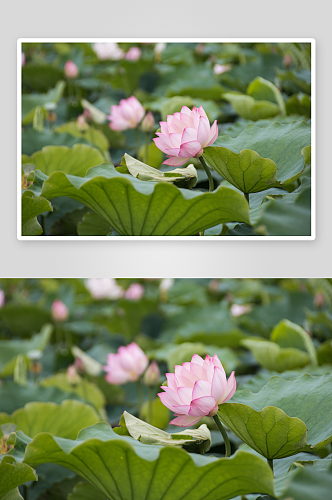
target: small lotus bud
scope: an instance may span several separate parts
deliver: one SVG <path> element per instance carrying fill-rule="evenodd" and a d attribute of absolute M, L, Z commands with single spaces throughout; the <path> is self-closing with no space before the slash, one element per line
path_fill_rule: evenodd
<path fill-rule="evenodd" d="M 227 65 L 215 64 L 213 68 L 215 75 L 219 75 L 223 73 L 228 71 L 231 68 Z"/>
<path fill-rule="evenodd" d="M 68 381 L 71 385 L 77 385 L 80 380 L 80 378 L 74 365 L 69 365 L 66 372 L 66 377 Z"/>
<path fill-rule="evenodd" d="M 24 52 L 22 52 L 21 55 L 21 66 L 24 66 L 26 62 L 26 57 Z"/>
<path fill-rule="evenodd" d="M 84 117 L 87 122 L 88 120 L 88 122 L 93 120 L 93 117 L 89 109 L 87 108 L 85 108 L 83 114 Z"/>
<path fill-rule="evenodd" d="M 292 58 L 290 54 L 286 54 L 283 59 L 283 63 L 286 68 L 290 67 L 293 61 L 292 62 Z"/>
<path fill-rule="evenodd" d="M 78 68 L 74 62 L 69 60 L 65 63 L 64 70 L 65 76 L 70 79 L 76 78 L 78 76 L 79 72 Z"/>
<path fill-rule="evenodd" d="M 71 366 L 74 366 L 76 368 L 77 372 L 82 374 L 85 373 L 86 369 L 85 365 L 83 361 L 80 357 L 76 357 L 75 360 L 74 365 Z"/>
<path fill-rule="evenodd" d="M 88 128 L 88 125 L 83 114 L 82 114 L 77 117 L 77 126 L 80 132 L 86 132 Z"/>
<path fill-rule="evenodd" d="M 238 317 L 251 311 L 251 307 L 246 305 L 232 304 L 231 309 L 231 313 L 233 317 Z"/>
<path fill-rule="evenodd" d="M 43 354 L 41 350 L 37 349 L 33 349 L 27 352 L 27 358 L 31 361 L 37 361 L 41 358 Z"/>
<path fill-rule="evenodd" d="M 57 299 L 53 302 L 51 310 L 53 320 L 58 321 L 63 321 L 67 320 L 69 316 L 69 312 L 67 306 L 61 301 Z"/>
<path fill-rule="evenodd" d="M 158 365 L 156 361 L 152 361 L 145 373 L 143 378 L 144 382 L 147 386 L 154 386 L 158 384 L 159 383 L 160 375 L 160 371 Z"/>
<path fill-rule="evenodd" d="M 158 43 L 157 43 L 154 49 L 154 51 L 156 54 L 160 54 L 163 50 L 164 51 L 167 45 L 166 43 L 162 42 Z"/>
<path fill-rule="evenodd" d="M 130 285 L 129 289 L 125 291 L 124 296 L 127 300 L 131 300 L 133 301 L 141 299 L 144 294 L 144 287 L 141 285 L 137 283 L 134 283 Z"/>
<path fill-rule="evenodd" d="M 126 60 L 135 61 L 140 59 L 141 55 L 141 49 L 138 49 L 140 48 L 133 46 L 135 47 L 131 47 L 127 53 L 125 54 L 125 58 Z"/>
<path fill-rule="evenodd" d="M 325 298 L 323 293 L 321 292 L 317 292 L 314 298 L 314 305 L 318 308 L 320 309 L 321 308 L 325 305 Z"/>
<path fill-rule="evenodd" d="M 151 111 L 149 111 L 145 116 L 141 124 L 141 129 L 142 131 L 147 133 L 152 132 L 155 130 L 155 122 L 154 117 Z"/>
<path fill-rule="evenodd" d="M 0 308 L 4 306 L 5 304 L 5 293 L 4 291 L 0 289 Z"/>

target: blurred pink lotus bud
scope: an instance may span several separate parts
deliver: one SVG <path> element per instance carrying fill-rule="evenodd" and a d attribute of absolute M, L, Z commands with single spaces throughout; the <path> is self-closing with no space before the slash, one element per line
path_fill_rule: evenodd
<path fill-rule="evenodd" d="M 231 308 L 230 308 L 232 316 L 234 317 L 238 317 L 251 311 L 251 307 L 246 305 L 232 304 Z"/>
<path fill-rule="evenodd" d="M 226 375 L 221 363 L 216 354 L 212 357 L 207 355 L 204 361 L 199 355 L 194 354 L 191 361 L 175 366 L 175 373 L 167 373 L 167 386 L 160 386 L 165 392 L 158 394 L 163 404 L 175 413 L 176 418 L 171 421 L 170 424 L 181 426 L 192 426 L 205 416 L 213 416 L 217 414 L 219 405 L 229 400 L 234 394 L 236 389 L 235 372 L 233 371 L 227 381 Z"/>
<path fill-rule="evenodd" d="M 123 384 L 130 381 L 137 381 L 144 372 L 148 364 L 148 358 L 138 345 L 133 342 L 126 346 L 121 346 L 116 354 L 112 353 L 108 354 L 107 361 L 107 365 L 103 367 L 107 374 L 105 378 L 108 383 L 113 384 Z"/>
<path fill-rule="evenodd" d="M 21 66 L 24 66 L 26 62 L 26 59 L 25 54 L 23 51 L 21 54 Z"/>
<path fill-rule="evenodd" d="M 125 54 L 125 58 L 126 60 L 135 61 L 139 60 L 142 52 L 140 48 L 133 46 L 135 47 L 131 47 L 127 53 Z"/>
<path fill-rule="evenodd" d="M 126 99 L 122 99 L 118 105 L 112 105 L 110 114 L 108 117 L 110 121 L 110 127 L 112 130 L 121 131 L 136 128 L 141 121 L 144 116 L 145 112 L 144 108 L 134 95 Z"/>
<path fill-rule="evenodd" d="M 71 385 L 76 385 L 80 380 L 80 378 L 77 372 L 76 367 L 72 364 L 73 365 L 69 365 L 66 372 L 66 377 L 68 381 Z"/>
<path fill-rule="evenodd" d="M 143 378 L 144 382 L 147 386 L 153 386 L 157 385 L 160 379 L 160 371 L 158 365 L 156 361 L 152 361 L 145 373 Z"/>
<path fill-rule="evenodd" d="M 231 68 L 227 65 L 215 64 L 213 68 L 214 73 L 217 75 L 219 75 L 225 72 L 226 72 Z"/>
<path fill-rule="evenodd" d="M 88 121 L 92 121 L 93 119 L 92 115 L 89 109 L 87 108 L 85 108 L 83 114 L 83 115 L 87 122 Z"/>
<path fill-rule="evenodd" d="M 144 294 L 144 287 L 141 285 L 137 283 L 132 283 L 129 288 L 125 291 L 124 296 L 126 299 L 136 301 L 134 300 L 138 300 L 142 298 Z"/>
<path fill-rule="evenodd" d="M 290 54 L 286 54 L 283 59 L 283 63 L 285 67 L 290 67 L 293 61 L 292 62 L 292 58 Z"/>
<path fill-rule="evenodd" d="M 119 48 L 118 44 L 114 42 L 109 43 L 105 43 L 101 42 L 102 43 L 96 43 L 93 45 L 93 49 L 97 56 L 99 60 L 119 60 L 123 58 L 124 54 L 123 50 Z"/>
<path fill-rule="evenodd" d="M 63 321 L 67 320 L 69 316 L 69 312 L 67 306 L 60 300 L 56 299 L 53 303 L 51 308 L 51 312 L 53 320 L 58 321 Z"/>
<path fill-rule="evenodd" d="M 201 105 L 198 109 L 194 105 L 192 112 L 187 106 L 183 106 L 181 111 L 167 116 L 167 122 L 160 122 L 161 128 L 161 133 L 157 132 L 158 137 L 153 139 L 157 147 L 170 157 L 162 163 L 173 166 L 180 166 L 187 162 L 190 158 L 203 156 L 203 148 L 214 143 L 218 136 L 217 119 L 211 127 L 206 114 Z"/>
<path fill-rule="evenodd" d="M 0 289 L 0 308 L 4 306 L 5 304 L 5 293 L 4 291 Z"/>
<path fill-rule="evenodd" d="M 86 281 L 86 287 L 89 291 L 94 299 L 107 299 L 116 300 L 123 296 L 124 291 L 117 283 L 115 279 L 111 278 L 91 278 Z"/>
<path fill-rule="evenodd" d="M 324 294 L 321 292 L 317 292 L 314 298 L 314 305 L 318 308 L 322 308 L 325 304 L 326 301 L 325 298 Z"/>
<path fill-rule="evenodd" d="M 83 132 L 87 131 L 88 127 L 88 125 L 83 114 L 82 114 L 77 117 L 77 126 L 79 130 L 79 131 Z"/>
<path fill-rule="evenodd" d="M 156 127 L 154 117 L 151 111 L 149 111 L 144 118 L 141 124 L 141 130 L 146 133 L 148 133 L 154 131 Z"/>
<path fill-rule="evenodd" d="M 75 364 L 70 366 L 74 366 L 78 373 L 82 373 L 82 374 L 86 372 L 86 368 L 84 363 L 82 359 L 80 357 L 76 357 L 74 363 Z"/>
<path fill-rule="evenodd" d="M 65 62 L 64 70 L 65 76 L 70 79 L 73 79 L 77 77 L 79 73 L 78 67 L 76 65 L 73 61 L 69 60 Z"/>

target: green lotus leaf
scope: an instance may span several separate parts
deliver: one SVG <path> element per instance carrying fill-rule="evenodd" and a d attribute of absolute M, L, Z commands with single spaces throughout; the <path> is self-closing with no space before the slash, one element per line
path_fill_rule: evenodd
<path fill-rule="evenodd" d="M 0 496 L 0 500 L 24 500 L 19 491 L 18 488 L 13 488 L 15 489 L 12 489 Z"/>
<path fill-rule="evenodd" d="M 236 221 L 249 222 L 249 215 L 248 204 L 242 195 L 229 188 L 220 187 L 212 193 L 202 193 L 179 188 L 167 184 L 141 181 L 126 174 L 120 174 L 112 165 L 104 164 L 90 169 L 85 178 L 76 177 L 60 172 L 54 172 L 43 184 L 42 195 L 49 199 L 58 196 L 67 196 L 83 203 L 105 219 L 120 235 L 149 236 L 180 236 L 193 235 L 207 228 L 222 222 Z"/>
<path fill-rule="evenodd" d="M 11 415 L 4 413 L 0 413 L 0 425 L 7 423 L 11 423 L 16 425 L 17 429 L 32 437 L 41 432 L 48 432 L 56 436 L 72 439 L 76 438 L 79 431 L 100 421 L 99 417 L 93 408 L 89 405 L 73 400 L 65 400 L 60 405 L 53 403 L 32 402 L 25 405 L 25 407 L 17 410 Z"/>
<path fill-rule="evenodd" d="M 317 365 L 317 356 L 315 347 L 308 333 L 300 326 L 286 319 L 284 319 L 276 325 L 272 331 L 271 336 L 271 340 L 276 343 L 283 348 L 296 348 L 301 350 L 307 352 L 310 358 L 311 363 Z"/>
<path fill-rule="evenodd" d="M 39 350 L 43 351 L 49 342 L 52 334 L 53 329 L 52 325 L 44 325 L 41 330 L 41 332 L 33 336 L 28 340 L 0 340 L 0 376 L 3 377 L 12 375 L 15 367 L 17 356 L 21 355 L 25 355 L 32 350 Z"/>
<path fill-rule="evenodd" d="M 97 149 L 85 144 L 76 144 L 71 148 L 64 146 L 44 146 L 41 151 L 35 152 L 31 157 L 23 156 L 22 161 L 23 164 L 29 163 L 35 165 L 35 170 L 39 170 L 44 174 L 49 175 L 53 172 L 59 171 L 74 175 L 84 176 L 86 174 L 87 170 L 105 161 L 105 159 L 101 152 Z"/>
<path fill-rule="evenodd" d="M 286 112 L 285 103 L 281 94 L 278 88 L 271 82 L 259 76 L 250 83 L 247 89 L 247 94 L 254 98 L 257 101 L 269 101 L 274 103 L 278 105 L 280 112 L 284 115 Z"/>
<path fill-rule="evenodd" d="M 331 460 L 322 460 L 318 462 L 327 462 L 327 466 L 325 470 L 320 470 L 313 465 L 304 466 L 300 466 L 293 470 L 289 473 L 279 478 L 276 482 L 276 490 L 278 486 L 278 498 L 297 500 L 304 500 L 331 499 L 332 482 L 332 471 Z"/>
<path fill-rule="evenodd" d="M 2 455 L 0 465 L 0 499 L 3 495 L 8 494 L 7 499 L 9 500 L 10 498 L 15 499 L 15 492 L 11 492 L 12 497 L 9 494 L 10 491 L 14 489 L 28 481 L 36 481 L 38 478 L 35 470 L 28 465 L 23 463 L 17 463 L 13 457 L 9 455 Z"/>
<path fill-rule="evenodd" d="M 214 145 L 204 149 L 203 157 L 208 153 L 211 148 L 220 147 L 229 149 L 234 153 L 238 154 L 243 150 L 251 150 L 256 152 L 262 158 L 267 158 L 273 161 L 277 167 L 277 176 L 278 182 L 285 186 L 295 181 L 302 173 L 305 169 L 309 160 L 309 149 L 307 149 L 311 142 L 311 125 L 303 121 L 298 122 L 282 123 L 277 122 L 261 127 L 254 124 L 249 124 L 235 139 L 227 136 L 220 136 L 214 144 Z"/>
<path fill-rule="evenodd" d="M 79 236 L 107 236 L 112 230 L 111 226 L 110 226 L 109 222 L 99 215 L 93 212 L 88 212 L 83 215 L 82 219 L 77 225 L 77 232 Z"/>
<path fill-rule="evenodd" d="M 300 368 L 307 365 L 310 361 L 309 355 L 301 350 L 296 348 L 290 347 L 284 348 L 279 346 L 277 343 L 258 339 L 245 339 L 240 343 L 251 351 L 258 362 L 266 369 L 278 372 Z"/>
<path fill-rule="evenodd" d="M 89 483 L 83 482 L 78 482 L 74 487 L 71 493 L 67 496 L 67 500 L 91 500 L 92 498 L 95 500 L 107 500 L 106 496 L 99 490 L 97 489 Z"/>
<path fill-rule="evenodd" d="M 147 445 L 126 436 L 118 436 L 107 423 L 100 423 L 81 431 L 76 441 L 54 437 L 46 433 L 39 434 L 26 446 L 24 462 L 33 465 L 51 462 L 60 464 L 79 474 L 111 500 L 118 500 L 132 498 L 151 500 L 202 500 L 207 498 L 223 500 L 250 493 L 260 493 L 273 494 L 273 474 L 267 463 L 262 459 L 244 451 L 238 451 L 230 458 L 219 459 L 196 454 L 189 454 L 182 449 Z M 15 439 L 22 439 L 22 433 L 18 432 Z"/>
<path fill-rule="evenodd" d="M 278 105 L 266 100 L 256 100 L 252 97 L 248 95 L 239 94 L 233 93 L 223 93 L 222 98 L 231 103 L 234 109 L 242 118 L 251 120 L 256 121 L 262 119 L 273 117 L 279 114 L 280 110 Z"/>
<path fill-rule="evenodd" d="M 66 84 L 65 82 L 60 80 L 53 89 L 52 89 L 45 94 L 22 94 L 22 125 L 28 124 L 32 122 L 35 110 L 37 106 L 44 106 L 46 103 L 53 102 L 57 103 L 59 101 L 63 94 Z"/>
<path fill-rule="evenodd" d="M 44 198 L 36 195 L 30 191 L 24 191 L 22 197 L 22 236 L 34 236 L 42 234 L 43 230 L 37 219 L 37 215 L 41 214 L 48 211 L 53 211 L 53 208 L 50 202 Z"/>
<path fill-rule="evenodd" d="M 100 149 L 103 153 L 107 152 L 110 146 L 109 142 L 106 136 L 98 129 L 86 123 L 86 131 L 82 132 L 79 128 L 76 120 L 57 126 L 54 130 L 54 132 L 62 134 L 65 133 L 78 138 L 83 139 L 87 141 L 94 147 Z"/>
<path fill-rule="evenodd" d="M 332 384 L 332 373 L 327 373 L 322 376 L 314 376 L 307 374 L 288 380 L 278 377 L 272 377 L 266 385 L 257 393 L 253 393 L 248 390 L 238 391 L 230 401 L 219 406 L 218 414 L 222 421 L 226 425 L 247 444 L 259 453 L 269 459 L 282 458 L 296 454 L 302 451 L 319 450 L 323 448 L 332 441 L 332 422 L 330 417 L 332 410 L 332 392 L 325 389 Z"/>
<path fill-rule="evenodd" d="M 43 387 L 56 387 L 64 392 L 77 394 L 80 398 L 85 400 L 90 403 L 98 410 L 102 409 L 105 405 L 105 397 L 102 391 L 92 382 L 90 382 L 84 378 L 80 378 L 78 383 L 76 385 L 72 385 L 68 380 L 66 373 L 58 373 L 48 377 L 41 380 L 40 385 Z"/>

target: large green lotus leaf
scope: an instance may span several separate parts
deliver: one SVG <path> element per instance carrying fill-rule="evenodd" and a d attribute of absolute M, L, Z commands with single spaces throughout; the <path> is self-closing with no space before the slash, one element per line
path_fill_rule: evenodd
<path fill-rule="evenodd" d="M 271 340 L 276 343 L 283 348 L 296 348 L 301 350 L 307 352 L 310 358 L 311 363 L 317 365 L 317 356 L 315 347 L 308 333 L 300 326 L 286 319 L 284 319 L 275 326 L 271 334 Z"/>
<path fill-rule="evenodd" d="M 234 109 L 242 118 L 255 121 L 258 120 L 276 116 L 280 111 L 279 106 L 269 101 L 263 100 L 256 100 L 252 97 L 248 95 L 237 94 L 227 93 L 223 93 L 222 98 L 231 103 Z"/>
<path fill-rule="evenodd" d="M 26 447 L 24 462 L 33 465 L 50 462 L 59 463 L 82 476 L 111 500 L 124 500 L 130 498 L 152 500 L 202 500 L 208 498 L 212 500 L 224 500 L 232 498 L 238 494 L 261 493 L 273 494 L 273 474 L 265 461 L 249 453 L 240 451 L 230 458 L 219 459 L 195 454 L 191 455 L 181 449 L 147 445 L 125 436 L 118 436 L 108 424 L 101 423 L 81 431 L 76 441 L 53 437 L 46 433 L 39 434 Z"/>
<path fill-rule="evenodd" d="M 251 213 L 252 222 L 256 225 L 265 226 L 266 233 L 271 236 L 311 236 L 311 191 L 309 186 L 300 193 L 294 203 L 287 203 L 287 194 L 284 200 L 270 200 L 259 207 L 257 216 Z"/>
<path fill-rule="evenodd" d="M 71 493 L 68 495 L 67 500 L 107 500 L 106 496 L 99 490 L 95 488 L 92 484 L 85 482 L 78 482 L 74 487 Z"/>
<path fill-rule="evenodd" d="M 24 88 L 33 89 L 39 92 L 43 92 L 48 90 L 56 85 L 58 81 L 62 79 L 64 75 L 63 70 L 51 64 L 38 64 L 30 62 L 22 67 L 22 80 Z"/>
<path fill-rule="evenodd" d="M 300 69 L 302 70 L 278 70 L 277 73 L 278 78 L 283 88 L 289 88 L 292 84 L 292 93 L 294 92 L 294 88 L 303 92 L 310 95 L 311 89 L 311 70 Z"/>
<path fill-rule="evenodd" d="M 219 137 L 213 146 L 225 147 L 238 154 L 244 149 L 250 149 L 256 152 L 263 158 L 268 158 L 275 162 L 278 168 L 277 175 L 278 181 L 284 185 L 288 185 L 298 178 L 304 170 L 306 166 L 307 156 L 307 150 L 302 152 L 302 150 L 311 144 L 311 126 L 305 122 L 294 122 L 286 124 L 276 122 L 270 125 L 259 127 L 254 124 L 247 125 L 244 131 L 235 138 L 224 136 Z"/>
<path fill-rule="evenodd" d="M 271 82 L 259 76 L 252 81 L 248 87 L 247 94 L 254 98 L 255 100 L 259 101 L 261 100 L 270 101 L 277 104 L 281 113 L 284 114 L 286 113 L 284 100 L 278 88 Z"/>
<path fill-rule="evenodd" d="M 307 121 L 305 117 L 301 117 L 294 115 L 289 116 L 279 116 L 274 118 L 259 120 L 255 122 L 251 120 L 247 120 L 241 119 L 233 123 L 229 123 L 222 126 L 222 130 L 219 132 L 219 136 L 224 136 L 226 135 L 235 138 L 245 129 L 247 125 L 252 124 L 261 127 L 274 123 L 278 122 L 284 124 L 291 123 L 295 121 L 300 122 Z"/>
<path fill-rule="evenodd" d="M 211 146 L 204 149 L 203 157 L 209 164 L 212 167 L 229 182 L 241 191 L 245 193 L 253 193 L 265 190 L 278 185 L 277 178 L 277 167 L 273 160 L 263 158 L 256 152 L 249 149 L 244 149 L 239 153 L 235 153 L 228 148 Z"/>
<path fill-rule="evenodd" d="M 28 191 L 24 191 L 22 197 L 22 236 L 34 236 L 42 234 L 43 230 L 37 220 L 37 216 L 45 212 L 53 210 L 51 203 L 43 197 L 35 196 L 34 192 Z"/>
<path fill-rule="evenodd" d="M 45 94 L 22 94 L 22 123 L 23 125 L 31 123 L 33 119 L 35 108 L 38 106 L 44 106 L 46 103 L 53 102 L 57 103 L 59 101 L 63 94 L 66 84 L 64 81 L 59 81 L 54 88 L 49 91 Z"/>
<path fill-rule="evenodd" d="M 92 212 L 88 212 L 83 216 L 81 221 L 77 225 L 77 232 L 79 236 L 105 236 L 109 234 L 112 229 L 108 221 L 107 222 L 104 218 L 97 214 Z"/>
<path fill-rule="evenodd" d="M 66 133 L 70 135 L 87 141 L 93 146 L 99 148 L 103 153 L 109 150 L 110 145 L 108 140 L 106 136 L 98 129 L 86 123 L 86 131 L 82 132 L 78 126 L 77 121 L 72 121 L 61 125 L 60 125 L 53 130 L 57 133 Z"/>
<path fill-rule="evenodd" d="M 43 184 L 42 195 L 49 199 L 58 196 L 67 196 L 75 199 L 85 204 L 106 220 L 120 235 L 182 236 L 195 234 L 207 228 L 222 222 L 236 221 L 249 222 L 249 211 L 247 202 L 242 195 L 229 188 L 220 187 L 212 193 L 202 193 L 178 188 L 172 185 L 141 181 L 129 175 L 121 174 L 111 165 L 104 164 L 98 167 L 90 169 L 85 178 L 76 177 L 60 172 L 53 173 Z"/>
<path fill-rule="evenodd" d="M 278 490 L 281 490 L 280 495 L 278 493 L 278 498 L 297 500 L 310 500 L 325 499 L 327 500 L 332 498 L 332 469 L 331 465 L 325 470 L 318 470 L 313 466 L 309 465 L 305 467 L 299 467 L 282 477 L 280 477 L 276 483 L 276 489 L 278 485 Z M 324 462 L 325 460 L 319 461 Z"/>
<path fill-rule="evenodd" d="M 63 146 L 72 147 L 74 144 L 79 143 L 87 144 L 90 142 L 82 138 L 78 138 L 68 134 L 69 133 L 57 133 L 52 130 L 45 130 L 42 132 L 38 132 L 32 128 L 22 129 L 22 154 L 31 156 L 34 152 L 39 151 L 44 147 L 50 145 Z"/>
<path fill-rule="evenodd" d="M 26 482 L 31 481 L 36 481 L 38 478 L 36 473 L 29 465 L 22 463 L 16 463 L 13 457 L 4 455 L 3 454 L 0 464 L 0 498 L 11 490 Z M 15 499 L 15 496 L 11 497 Z"/>
<path fill-rule="evenodd" d="M 257 393 L 253 393 L 248 390 L 238 391 L 229 402 L 219 406 L 219 414 L 222 421 L 247 444 L 267 458 L 281 458 L 295 454 L 301 451 L 320 450 L 332 441 L 332 422 L 330 417 L 332 409 L 332 392 L 328 390 L 332 383 L 332 373 L 327 373 L 322 376 L 314 376 L 307 374 L 288 380 L 278 377 L 272 377 L 268 383 Z"/>
<path fill-rule="evenodd" d="M 0 340 L 0 376 L 4 377 L 12 375 L 13 373 L 16 361 L 18 355 L 26 355 L 31 350 L 39 350 L 43 351 L 49 342 L 53 329 L 52 325 L 45 325 L 42 329 L 40 333 L 33 336 L 28 340 Z"/>
<path fill-rule="evenodd" d="M 306 116 L 307 118 L 311 118 L 311 99 L 308 95 L 299 93 L 301 94 L 296 94 L 291 96 L 286 102 L 286 110 L 288 115 L 295 114 Z"/>
<path fill-rule="evenodd" d="M 73 400 L 65 400 L 60 405 L 53 403 L 32 402 L 25 405 L 25 407 L 17 410 L 11 415 L 4 413 L 0 413 L 0 425 L 6 423 L 12 423 L 16 425 L 17 429 L 32 437 L 41 432 L 48 432 L 54 435 L 70 439 L 76 438 L 79 431 L 100 421 L 99 417 L 93 408 L 89 405 Z"/>
<path fill-rule="evenodd" d="M 307 365 L 310 361 L 309 355 L 301 350 L 296 348 L 290 347 L 282 348 L 277 343 L 258 339 L 244 339 L 240 343 L 250 350 L 260 365 L 269 370 L 280 372 L 300 368 Z"/>
<path fill-rule="evenodd" d="M 79 381 L 75 386 L 69 383 L 66 373 L 59 373 L 43 379 L 40 383 L 42 387 L 56 387 L 64 392 L 77 394 L 82 400 L 86 399 L 88 403 L 90 403 L 98 410 L 102 409 L 105 405 L 105 397 L 101 390 L 94 383 L 82 378 Z"/>
<path fill-rule="evenodd" d="M 24 500 L 19 491 L 18 488 L 13 488 L 15 489 L 12 489 L 0 496 L 0 500 Z"/>
<path fill-rule="evenodd" d="M 37 169 L 48 176 L 53 172 L 59 171 L 74 175 L 84 176 L 89 168 L 96 166 L 105 160 L 100 151 L 85 144 L 76 144 L 71 148 L 64 146 L 45 146 L 42 150 L 35 153 L 30 157 L 24 157 L 23 162 L 35 165 L 35 170 Z"/>

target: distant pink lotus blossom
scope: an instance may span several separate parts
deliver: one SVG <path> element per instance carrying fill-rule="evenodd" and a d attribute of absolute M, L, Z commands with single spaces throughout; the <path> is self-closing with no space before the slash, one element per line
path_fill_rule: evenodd
<path fill-rule="evenodd" d="M 4 291 L 0 289 L 0 308 L 4 306 L 5 304 L 5 293 Z"/>
<path fill-rule="evenodd" d="M 70 79 L 73 79 L 77 77 L 79 73 L 78 67 L 76 65 L 73 61 L 69 60 L 65 62 L 64 70 L 65 76 Z"/>
<path fill-rule="evenodd" d="M 215 64 L 213 68 L 214 73 L 217 75 L 219 75 L 223 73 L 228 71 L 231 68 L 227 65 Z"/>
<path fill-rule="evenodd" d="M 112 353 L 108 354 L 107 361 L 107 365 L 103 367 L 106 372 L 106 381 L 111 384 L 123 384 L 130 381 L 137 381 L 144 372 L 148 364 L 148 358 L 142 350 L 136 343 L 133 342 L 126 346 L 121 346 L 116 354 Z"/>
<path fill-rule="evenodd" d="M 154 131 L 156 127 L 154 117 L 151 111 L 149 111 L 145 116 L 141 124 L 141 127 L 142 131 L 147 133 L 150 132 Z"/>
<path fill-rule="evenodd" d="M 160 379 L 160 371 L 158 365 L 155 360 L 153 360 L 145 372 L 144 375 L 143 379 L 145 384 L 149 386 L 156 386 L 158 383 Z"/>
<path fill-rule="evenodd" d="M 128 60 L 132 61 L 136 61 L 140 59 L 142 53 L 141 49 L 135 46 L 134 46 L 129 49 L 129 50 L 125 55 L 125 59 Z"/>
<path fill-rule="evenodd" d="M 158 137 L 153 139 L 157 147 L 170 157 L 162 163 L 173 166 L 180 166 L 187 162 L 190 158 L 203 156 L 203 148 L 214 143 L 218 136 L 217 120 L 216 119 L 211 128 L 206 114 L 202 106 L 198 108 L 194 106 L 191 111 L 187 106 L 183 106 L 181 111 L 167 116 L 167 122 L 160 122 L 161 128 L 161 133 L 157 132 Z"/>
<path fill-rule="evenodd" d="M 175 413 L 176 418 L 171 421 L 170 424 L 181 426 L 192 426 L 205 416 L 213 416 L 217 414 L 218 409 L 218 405 L 227 402 L 234 394 L 236 389 L 235 372 L 233 371 L 228 380 L 221 363 L 216 354 L 212 357 L 207 355 L 204 361 L 199 355 L 194 354 L 191 361 L 175 366 L 175 373 L 167 373 L 167 386 L 160 386 L 165 392 L 158 394 L 163 404 Z"/>
<path fill-rule="evenodd" d="M 247 305 L 232 304 L 231 309 L 231 313 L 233 317 L 238 317 L 251 311 L 251 307 Z"/>
<path fill-rule="evenodd" d="M 71 385 L 76 385 L 80 380 L 80 378 L 77 371 L 75 366 L 72 364 L 73 365 L 69 365 L 66 372 L 66 377 L 68 381 Z"/>
<path fill-rule="evenodd" d="M 129 288 L 125 291 L 124 296 L 126 299 L 134 301 L 142 298 L 144 294 L 144 287 L 141 285 L 137 283 L 132 283 Z"/>
<path fill-rule="evenodd" d="M 88 129 L 88 125 L 85 118 L 84 114 L 82 114 L 77 117 L 77 121 L 76 121 L 79 131 L 84 132 Z"/>
<path fill-rule="evenodd" d="M 69 312 L 67 307 L 61 300 L 57 299 L 53 302 L 51 309 L 51 312 L 53 320 L 58 321 L 63 321 L 67 320 L 69 316 Z"/>
<path fill-rule="evenodd" d="M 115 42 L 107 43 L 99 42 L 101 43 L 96 43 L 93 45 L 93 49 L 97 56 L 99 60 L 119 60 L 123 58 L 124 54 L 123 50 Z"/>
<path fill-rule="evenodd" d="M 144 116 L 145 112 L 144 108 L 141 103 L 137 100 L 135 96 L 132 96 L 127 99 L 122 99 L 118 105 L 112 105 L 110 114 L 108 117 L 110 121 L 110 127 L 112 130 L 121 131 L 136 128 L 141 121 Z"/>
<path fill-rule="evenodd" d="M 21 66 L 24 66 L 26 62 L 26 57 L 24 52 L 22 52 L 21 55 Z"/>
<path fill-rule="evenodd" d="M 119 286 L 114 278 L 90 278 L 85 283 L 86 287 L 89 291 L 94 299 L 105 299 L 116 300 L 122 297 L 124 293 L 123 288 Z"/>

